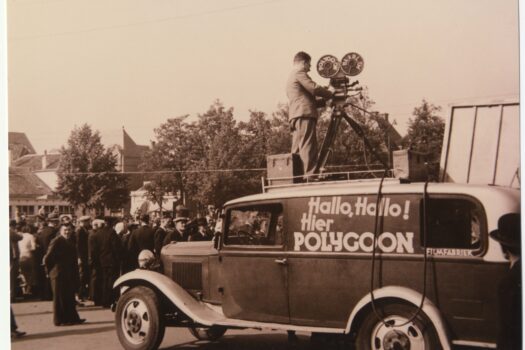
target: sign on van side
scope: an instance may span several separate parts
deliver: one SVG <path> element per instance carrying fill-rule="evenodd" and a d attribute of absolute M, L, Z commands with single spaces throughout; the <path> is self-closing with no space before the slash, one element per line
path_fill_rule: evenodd
<path fill-rule="evenodd" d="M 378 209 L 375 196 L 350 196 L 310 197 L 306 203 L 304 198 L 294 203 L 294 207 L 299 210 L 298 215 L 294 216 L 290 224 L 293 235 L 295 251 L 322 252 L 362 252 L 369 253 L 373 251 L 376 210 L 378 210 L 378 223 L 376 245 L 376 251 L 386 253 L 414 253 L 414 229 L 418 231 L 418 219 L 419 213 L 418 206 L 406 196 L 386 196 L 381 199 Z M 411 219 L 413 215 L 417 219 Z"/>

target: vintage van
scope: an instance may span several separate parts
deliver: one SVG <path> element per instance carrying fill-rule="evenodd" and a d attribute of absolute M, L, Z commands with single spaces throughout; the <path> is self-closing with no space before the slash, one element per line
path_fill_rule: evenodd
<path fill-rule="evenodd" d="M 225 206 L 225 220 L 214 242 L 176 243 L 166 246 L 162 251 L 163 272 L 136 270 L 120 277 L 114 285 L 121 292 L 116 311 L 117 334 L 125 349 L 157 349 L 167 326 L 186 327 L 199 339 L 217 339 L 229 328 L 263 328 L 304 331 L 320 334 L 346 335 L 360 349 L 451 349 L 455 344 L 494 348 L 498 331 L 498 283 L 510 266 L 498 243 L 489 237 L 489 232 L 497 228 L 498 218 L 505 214 L 520 212 L 519 190 L 494 186 L 468 185 L 445 183 L 402 183 L 398 180 L 388 179 L 382 183 L 378 180 L 342 181 L 284 185 L 266 189 L 263 193 L 230 201 Z"/>

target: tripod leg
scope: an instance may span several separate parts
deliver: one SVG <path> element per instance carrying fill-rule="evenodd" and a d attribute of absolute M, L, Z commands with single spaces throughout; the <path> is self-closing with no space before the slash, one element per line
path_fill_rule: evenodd
<path fill-rule="evenodd" d="M 327 131 L 320 150 L 314 174 L 319 174 L 320 170 L 323 169 L 328 159 L 329 153 L 330 155 L 332 145 L 335 140 L 336 134 L 339 127 L 341 121 L 341 117 L 339 113 L 332 113 Z"/>
<path fill-rule="evenodd" d="M 381 162 L 381 163 L 385 169 L 389 169 L 386 163 L 381 159 L 375 150 L 371 145 L 368 140 L 363 130 L 360 125 L 345 112 L 342 112 L 342 117 L 343 117 L 358 136 L 362 137 L 365 144 L 365 146 L 369 151 L 377 160 Z"/>

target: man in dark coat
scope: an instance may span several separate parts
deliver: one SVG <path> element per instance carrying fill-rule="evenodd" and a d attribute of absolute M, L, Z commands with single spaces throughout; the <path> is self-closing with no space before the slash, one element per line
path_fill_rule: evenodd
<path fill-rule="evenodd" d="M 47 253 L 50 243 L 57 235 L 57 231 L 58 215 L 50 214 L 47 219 L 47 223 L 40 232 L 36 234 L 37 247 L 37 251 L 36 256 L 43 256 Z M 40 277 L 40 281 L 41 291 L 40 296 L 42 300 L 52 300 L 52 295 L 50 281 L 46 274 L 44 272 L 42 268 L 39 272 Z"/>
<path fill-rule="evenodd" d="M 18 284 L 19 266 L 20 251 L 19 247 L 18 242 L 22 240 L 23 236 L 17 230 L 17 222 L 14 220 L 10 220 L 9 227 L 10 251 L 10 296 L 12 301 L 14 301 L 16 297 Z"/>
<path fill-rule="evenodd" d="M 186 226 L 189 221 L 189 211 L 185 208 L 179 208 L 176 212 L 174 221 L 175 223 L 175 229 L 167 233 L 165 237 L 163 242 L 163 246 L 173 242 L 185 241 L 186 231 Z"/>
<path fill-rule="evenodd" d="M 120 271 L 121 275 L 133 270 L 134 265 L 131 259 L 128 247 L 131 234 L 139 226 L 134 223 L 129 223 L 125 220 L 120 223 L 122 223 L 122 227 L 117 231 L 117 235 L 118 235 L 121 242 L 121 250 L 120 267 Z M 116 227 L 120 226 L 118 223 Z"/>
<path fill-rule="evenodd" d="M 76 310 L 75 295 L 79 282 L 79 277 L 77 265 L 77 259 L 76 248 L 69 238 L 72 232 L 69 226 L 65 225 L 60 227 L 59 235 L 51 241 L 44 259 L 46 270 L 50 278 L 53 294 L 53 302 L 54 322 L 55 326 L 78 324 L 85 322 L 85 319 L 81 319 Z"/>
<path fill-rule="evenodd" d="M 153 254 L 155 245 L 154 244 L 154 233 L 153 229 L 149 225 L 149 215 L 143 214 L 140 218 L 140 227 L 132 232 L 128 244 L 128 249 L 130 256 L 131 261 L 133 264 L 134 268 L 138 267 L 138 256 L 142 250 L 150 250 Z"/>
<path fill-rule="evenodd" d="M 157 257 L 161 256 L 160 255 L 161 250 L 163 246 L 163 242 L 168 232 L 172 230 L 173 229 L 169 227 L 169 223 L 171 222 L 171 218 L 167 217 L 165 217 L 161 220 L 160 227 L 155 231 L 154 240 L 154 247 L 155 251 L 154 252 Z"/>
<path fill-rule="evenodd" d="M 102 268 L 99 263 L 96 246 L 97 245 L 95 241 L 97 232 L 101 229 L 104 224 L 104 221 L 100 219 L 95 219 L 92 223 L 92 230 L 89 231 L 88 240 L 88 258 L 90 274 L 90 279 L 89 292 L 90 298 L 94 303 L 95 306 L 102 306 Z"/>
<path fill-rule="evenodd" d="M 76 246 L 78 258 L 80 281 L 80 286 L 78 292 L 80 300 L 83 300 L 89 296 L 89 284 L 90 280 L 89 259 L 88 241 L 89 237 L 90 221 L 91 217 L 86 215 L 79 218 L 80 224 L 76 231 Z"/>
<path fill-rule="evenodd" d="M 500 326 L 498 338 L 497 350 L 501 350 L 522 349 L 522 292 L 521 269 L 521 218 L 520 214 L 513 213 L 504 215 L 498 220 L 498 229 L 491 232 L 490 236 L 501 244 L 502 249 L 510 263 L 510 270 L 502 279 L 499 286 Z"/>
<path fill-rule="evenodd" d="M 213 237 L 212 236 L 208 231 L 208 224 L 205 218 L 200 218 L 196 219 L 197 231 L 193 233 L 189 236 L 188 241 L 211 241 Z"/>
<path fill-rule="evenodd" d="M 94 232 L 90 239 L 90 258 L 92 261 L 92 266 L 94 266 L 99 277 L 95 282 L 100 284 L 100 289 L 101 293 L 100 304 L 104 307 L 109 308 L 115 299 L 113 288 L 113 284 L 119 275 L 120 269 L 120 254 L 121 252 L 120 241 L 114 229 L 110 226 L 111 218 L 104 218 L 105 223 L 101 228 Z"/>

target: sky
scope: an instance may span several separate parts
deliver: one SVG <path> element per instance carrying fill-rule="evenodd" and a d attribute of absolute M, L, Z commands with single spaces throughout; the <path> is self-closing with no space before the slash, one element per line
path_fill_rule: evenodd
<path fill-rule="evenodd" d="M 441 114 L 445 117 L 449 104 L 472 100 L 485 102 L 519 97 L 519 75 L 518 0 L 476 0 L 373 0 L 369 1 L 333 0 L 328 2 L 297 0 L 111 0 L 5 0 L 7 9 L 8 130 L 26 133 L 38 153 L 57 148 L 64 144 L 74 126 L 86 123 L 103 133 L 113 133 L 123 127 L 140 144 L 147 144 L 155 138 L 154 129 L 169 118 L 188 114 L 194 119 L 198 113 L 204 113 L 217 98 L 233 109 L 236 120 L 247 120 L 250 110 L 259 110 L 271 115 L 280 103 L 286 103 L 285 84 L 295 52 L 307 51 L 314 62 L 327 53 L 340 58 L 348 52 L 358 52 L 365 60 L 364 70 L 356 79 L 367 88 L 376 110 L 396 120 L 398 130 L 404 135 L 411 112 L 424 99 L 443 108 Z M 327 86 L 328 80 L 320 77 L 313 67 L 311 75 L 316 82 Z"/>

